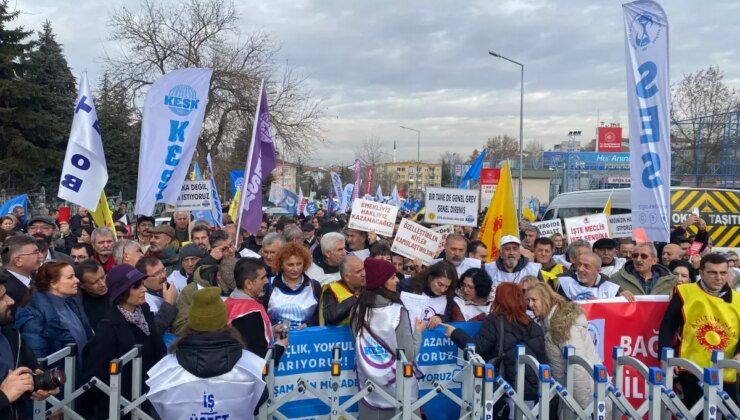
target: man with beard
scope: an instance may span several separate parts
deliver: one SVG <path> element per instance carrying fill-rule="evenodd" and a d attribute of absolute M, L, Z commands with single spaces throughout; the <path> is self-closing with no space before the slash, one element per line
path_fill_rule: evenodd
<path fill-rule="evenodd" d="M 268 232 L 269 228 L 269 224 L 267 221 L 263 220 L 257 233 L 255 233 L 247 238 L 242 245 L 244 247 L 238 251 L 240 251 L 244 248 L 248 249 L 253 252 L 259 254 L 261 250 L 263 245 L 263 241 Z"/>
<path fill-rule="evenodd" d="M 136 229 L 137 231 L 137 239 L 142 247 L 142 252 L 147 253 L 150 245 L 150 241 L 152 236 L 151 231 L 155 225 L 155 219 L 150 216 L 138 216 Z"/>
<path fill-rule="evenodd" d="M 177 239 L 175 229 L 168 225 L 164 224 L 156 227 L 150 230 L 152 236 L 150 242 L 150 247 L 146 256 L 153 256 L 159 259 L 165 268 L 168 276 L 173 272 L 180 269 L 179 260 L 179 255 L 178 255 L 180 244 Z"/>
<path fill-rule="evenodd" d="M 587 252 L 580 255 L 575 263 L 577 273 L 575 278 L 566 276 L 560 277 L 557 292 L 568 300 L 573 301 L 580 301 L 612 298 L 617 296 L 621 292 L 619 286 L 607 280 L 602 278 L 600 271 L 602 261 L 599 255 L 591 252 Z"/>
<path fill-rule="evenodd" d="M 28 227 L 28 234 L 38 240 L 39 250 L 43 253 L 44 257 L 43 261 L 60 261 L 67 262 L 71 265 L 75 264 L 70 256 L 56 250 L 51 246 L 52 240 L 57 231 L 56 225 L 53 219 L 48 216 L 34 216 L 29 220 Z"/>
<path fill-rule="evenodd" d="M 206 225 L 202 224 L 198 224 L 193 227 L 191 234 L 191 243 L 197 245 L 205 253 L 210 250 L 209 237 L 211 233 L 210 228 Z"/>
<path fill-rule="evenodd" d="M 273 328 L 266 310 L 260 299 L 264 294 L 268 282 L 267 273 L 261 260 L 254 258 L 241 258 L 235 265 L 234 272 L 235 288 L 225 302 L 227 308 L 229 323 L 239 332 L 249 351 L 263 358 L 266 354 L 269 346 L 275 338 L 276 361 L 284 353 L 287 343 L 287 337 L 281 337 L 282 324 L 278 324 Z"/>
<path fill-rule="evenodd" d="M 7 292 L 11 299 L 17 302 L 21 302 L 31 286 L 32 277 L 43 261 L 43 255 L 40 251 L 38 245 L 37 240 L 30 236 L 23 234 L 6 239 L 0 254 L 2 261 L 2 269 L 0 269 L 0 279 L 6 286 Z"/>
<path fill-rule="evenodd" d="M 619 242 L 610 238 L 600 238 L 593 244 L 592 249 L 601 259 L 602 262 L 601 267 L 601 274 L 610 277 L 620 270 L 626 262 L 625 259 L 617 257 L 617 249 L 619 246 Z"/>
<path fill-rule="evenodd" d="M 541 268 L 541 264 L 531 262 L 525 257 L 521 255 L 521 241 L 516 236 L 506 235 L 500 239 L 500 255 L 497 260 L 485 265 L 485 269 L 491 278 L 494 289 L 501 283 L 508 282 L 519 284 L 524 277 L 531 276 L 536 276 L 541 282 L 543 279 L 540 272 Z"/>
<path fill-rule="evenodd" d="M 480 259 L 466 257 L 468 254 L 468 241 L 462 234 L 451 234 L 446 237 L 443 258 L 435 259 L 432 264 L 436 263 L 444 259 L 454 265 L 459 277 L 466 271 L 471 268 L 481 268 L 482 262 Z"/>
<path fill-rule="evenodd" d="M 33 391 L 34 389 L 31 366 L 36 366 L 37 362 L 31 349 L 23 343 L 22 337 L 14 325 L 14 310 L 15 302 L 6 291 L 4 278 L 0 278 L 0 419 L 17 419 L 27 418 L 26 414 L 31 411 L 27 395 L 33 400 L 42 400 L 59 392 L 58 387 L 51 391 Z M 42 373 L 39 369 L 35 373 Z"/>
<path fill-rule="evenodd" d="M 106 227 L 100 227 L 93 230 L 91 237 L 91 241 L 94 251 L 93 258 L 101 264 L 106 273 L 112 269 L 116 264 L 113 255 L 113 251 L 115 244 L 115 236 L 113 231 Z"/>

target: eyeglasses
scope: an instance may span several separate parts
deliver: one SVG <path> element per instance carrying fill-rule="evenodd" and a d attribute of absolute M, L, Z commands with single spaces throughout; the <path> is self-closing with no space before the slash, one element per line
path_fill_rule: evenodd
<path fill-rule="evenodd" d="M 18 254 L 17 253 L 16 257 L 20 257 L 34 255 L 38 255 L 43 253 L 39 250 L 36 250 L 36 251 L 30 253 Z"/>
<path fill-rule="evenodd" d="M 632 254 L 632 259 L 636 259 L 640 258 L 644 260 L 651 258 L 651 255 L 645 254 L 641 254 L 636 253 Z"/>
<path fill-rule="evenodd" d="M 164 268 L 161 269 L 148 276 L 150 277 L 154 277 L 165 276 L 166 274 L 166 269 Z"/>
<path fill-rule="evenodd" d="M 416 268 L 416 267 L 412 265 L 407 265 L 409 266 L 403 266 L 403 270 L 409 271 L 417 269 Z"/>

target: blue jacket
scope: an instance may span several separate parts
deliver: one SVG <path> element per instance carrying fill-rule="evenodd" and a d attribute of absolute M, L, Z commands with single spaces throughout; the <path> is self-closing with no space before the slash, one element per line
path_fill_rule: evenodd
<path fill-rule="evenodd" d="M 30 302 L 24 307 L 18 309 L 16 316 L 16 325 L 22 336 L 24 343 L 33 350 L 34 355 L 38 358 L 43 358 L 56 352 L 69 343 L 75 343 L 73 336 L 67 328 L 62 324 L 59 315 L 55 309 L 51 300 L 46 293 L 33 291 L 31 295 Z M 89 342 L 93 335 L 89 322 L 84 312 L 73 298 L 68 298 L 74 303 L 72 307 L 81 321 Z M 83 349 L 77 349 L 79 356 Z"/>

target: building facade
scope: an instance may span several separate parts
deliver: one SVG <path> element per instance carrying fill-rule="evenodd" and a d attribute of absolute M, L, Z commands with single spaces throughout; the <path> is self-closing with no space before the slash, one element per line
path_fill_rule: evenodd
<path fill-rule="evenodd" d="M 385 194 L 389 194 L 394 185 L 398 185 L 399 190 L 408 196 L 420 198 L 422 197 L 427 186 L 440 187 L 442 182 L 442 163 L 434 163 L 410 161 L 401 161 L 403 162 L 384 163 L 375 165 L 376 183 L 381 185 Z"/>

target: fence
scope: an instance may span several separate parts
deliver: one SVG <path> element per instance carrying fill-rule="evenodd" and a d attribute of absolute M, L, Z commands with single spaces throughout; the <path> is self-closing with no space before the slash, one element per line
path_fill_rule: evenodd
<path fill-rule="evenodd" d="M 520 344 L 516 350 L 516 379 L 514 384 L 508 383 L 470 347 L 463 350 L 463 368 L 453 376 L 462 386 L 459 394 L 451 390 L 450 382 L 434 381 L 431 392 L 412 400 L 414 381 L 414 362 L 407 360 L 404 350 L 397 351 L 395 396 L 368 379 L 352 397 L 341 402 L 337 392 L 342 368 L 342 349 L 338 346 L 333 348 L 328 370 L 324 374 L 332 383 L 326 390 L 319 389 L 304 378 L 298 378 L 292 391 L 276 399 L 271 391 L 267 401 L 260 407 L 257 420 L 289 418 L 279 411 L 285 404 L 302 394 L 311 394 L 329 408 L 328 419 L 356 420 L 356 404 L 367 395 L 375 394 L 393 406 L 396 414 L 391 418 L 403 420 L 420 419 L 419 409 L 439 395 L 445 395 L 449 403 L 459 408 L 459 419 L 492 419 L 494 407 L 503 399 L 514 411 L 516 419 L 546 420 L 550 418 L 551 402 L 557 400 L 566 419 L 606 419 L 610 414 L 612 418 L 698 418 L 701 414 L 703 419 L 740 418 L 740 409 L 723 388 L 722 369 L 740 370 L 740 361 L 724 360 L 722 352 L 714 351 L 711 367 L 702 368 L 689 360 L 675 357 L 672 349 L 662 349 L 660 367 L 649 367 L 635 358 L 624 355 L 624 348 L 613 348 L 614 370 L 611 377 L 603 365 L 594 365 L 577 355 L 572 347 L 565 347 L 563 353 L 566 369 L 565 384 L 554 379 L 549 365 L 540 363 L 532 356 L 526 354 L 524 346 Z M 141 346 L 137 346 L 125 354 L 109 363 L 109 385 L 95 377 L 76 388 L 75 382 L 76 346 L 69 346 L 39 361 L 42 368 L 62 361 L 67 378 L 63 401 L 54 397 L 34 402 L 33 420 L 48 418 L 52 413 L 62 410 L 65 419 L 84 419 L 75 410 L 75 400 L 94 387 L 109 396 L 109 418 L 116 420 L 130 413 L 133 419 L 152 420 L 140 407 L 147 399 L 141 392 L 142 366 Z M 673 391 L 674 367 L 683 369 L 696 377 L 701 382 L 704 396 L 693 407 L 686 407 Z M 634 407 L 615 384 L 621 383 L 626 368 L 632 368 L 646 384 L 646 400 Z M 593 383 L 593 401 L 583 408 L 574 398 L 576 365 L 582 367 L 591 376 Z M 524 399 L 526 366 L 537 372 L 537 392 L 540 400 L 535 403 Z M 268 391 L 275 388 L 275 368 L 274 351 L 269 349 L 263 374 Z M 121 396 L 121 368 L 130 363 L 132 367 L 131 401 Z"/>

